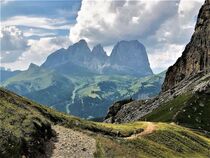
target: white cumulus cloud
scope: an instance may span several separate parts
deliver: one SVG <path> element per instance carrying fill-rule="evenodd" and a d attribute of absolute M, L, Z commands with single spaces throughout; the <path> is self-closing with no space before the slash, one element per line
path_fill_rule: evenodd
<path fill-rule="evenodd" d="M 47 56 L 58 49 L 67 47 L 71 44 L 70 43 L 68 36 L 50 37 L 45 37 L 38 39 L 28 39 L 21 30 L 14 26 L 9 26 L 5 27 L 2 27 L 0 33 L 1 44 L 0 61 L 1 66 L 12 69 L 13 70 L 19 69 L 23 70 L 27 68 L 30 63 L 34 63 L 39 65 L 43 63 L 46 60 Z"/>
<path fill-rule="evenodd" d="M 14 62 L 28 47 L 27 39 L 24 37 L 22 31 L 17 28 L 18 27 L 13 26 L 9 26 L 7 27 L 1 27 L 0 32 L 1 49 L 0 50 L 1 57 L 0 59 L 1 63 L 10 62 Z"/>
<path fill-rule="evenodd" d="M 188 43 L 193 32 L 199 9 L 204 2 L 204 0 L 138 0 L 134 1 L 130 0 L 119 0 L 121 1 L 113 0 L 83 0 L 81 7 L 76 20 L 76 24 L 71 27 L 69 37 L 72 42 L 76 42 L 80 39 L 86 39 L 90 45 L 94 45 L 100 43 L 108 48 L 116 43 L 120 40 L 126 40 L 137 39 L 147 47 L 150 58 L 151 65 L 153 65 L 153 69 L 160 70 L 165 69 L 176 61 L 176 59 L 180 56 L 184 46 Z M 157 61 L 151 60 L 161 58 L 166 60 L 158 64 Z"/>
<path fill-rule="evenodd" d="M 20 70 L 24 70 L 31 64 L 29 63 L 34 63 L 38 65 L 40 65 L 46 60 L 47 56 L 51 54 L 53 52 L 61 48 L 67 48 L 70 44 L 69 38 L 67 36 L 65 37 L 59 36 L 61 37 L 49 37 L 41 38 L 38 40 L 28 40 L 28 44 L 30 48 L 25 51 L 19 56 L 17 60 L 12 63 L 2 63 L 1 66 L 9 68 L 13 70 L 20 69 Z"/>
<path fill-rule="evenodd" d="M 149 54 L 148 57 L 149 57 L 150 65 L 153 70 L 155 73 L 160 72 L 167 69 L 170 66 L 180 57 L 182 52 L 184 49 L 185 45 L 173 44 L 167 44 L 162 47 L 160 48 L 153 49 L 153 54 Z"/>
<path fill-rule="evenodd" d="M 87 0 L 83 0 L 82 3 L 81 9 L 78 14 L 77 23 L 71 28 L 70 33 L 70 40 L 75 42 L 82 38 L 86 39 L 90 43 L 94 44 L 99 42 L 103 44 L 112 44 L 112 43 L 122 39 L 134 39 L 144 37 L 153 34 L 160 26 L 163 22 L 173 16 L 177 10 L 178 6 L 176 5 L 177 1 L 150 1 L 146 0 L 138 1 L 125 0 L 119 1 L 93 0 L 89 1 Z"/>

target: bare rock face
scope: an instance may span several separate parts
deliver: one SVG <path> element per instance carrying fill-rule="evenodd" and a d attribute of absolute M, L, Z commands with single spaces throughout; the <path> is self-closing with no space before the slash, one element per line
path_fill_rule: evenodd
<path fill-rule="evenodd" d="M 132 99 L 124 99 L 126 100 L 119 101 L 115 103 L 110 107 L 107 115 L 105 119 L 106 121 L 104 122 L 110 123 L 114 123 L 116 121 L 115 118 L 114 118 L 117 113 L 122 107 L 124 104 L 127 104 L 133 101 Z"/>
<path fill-rule="evenodd" d="M 174 65 L 169 68 L 166 74 L 166 76 L 162 89 L 162 91 L 166 91 L 173 88 L 174 86 L 184 79 L 185 79 L 202 71 L 205 72 L 209 72 L 210 66 L 210 0 L 206 0 L 199 13 L 197 22 L 194 33 L 189 44 L 186 47 L 182 55 L 177 61 Z"/>

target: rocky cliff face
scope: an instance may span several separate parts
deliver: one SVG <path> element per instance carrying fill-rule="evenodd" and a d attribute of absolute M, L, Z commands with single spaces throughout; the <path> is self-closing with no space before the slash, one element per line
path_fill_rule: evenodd
<path fill-rule="evenodd" d="M 209 90 L 210 86 L 210 0 L 206 0 L 200 11 L 194 33 L 190 42 L 186 47 L 182 55 L 173 66 L 168 69 L 164 83 L 162 87 L 162 91 L 159 96 L 153 99 L 142 101 L 135 101 L 118 106 L 118 111 L 113 111 L 114 108 L 111 107 L 107 116 L 105 122 L 118 123 L 131 122 L 129 121 L 141 120 L 147 115 L 152 113 L 155 109 L 157 111 L 164 106 L 171 106 L 170 101 L 175 102 L 174 106 L 176 106 L 180 103 L 175 101 L 177 97 L 182 97 L 189 94 L 193 96 L 197 93 L 207 94 Z M 166 114 L 163 112 L 157 115 L 170 115 L 171 111 L 176 108 L 172 106 L 169 110 L 165 110 Z M 182 110 L 181 105 L 174 117 Z M 208 108 L 209 103 L 205 103 L 206 110 Z M 187 105 L 182 99 L 183 103 L 183 107 Z"/>
<path fill-rule="evenodd" d="M 177 61 L 174 65 L 169 68 L 166 74 L 166 78 L 163 85 L 162 90 L 165 91 L 171 89 L 182 80 L 194 75 L 202 71 L 207 72 L 209 71 L 210 65 L 210 0 L 206 0 L 205 4 L 202 7 L 198 16 L 197 25 L 196 23 L 195 31 L 190 42 L 186 47 L 182 55 Z"/>

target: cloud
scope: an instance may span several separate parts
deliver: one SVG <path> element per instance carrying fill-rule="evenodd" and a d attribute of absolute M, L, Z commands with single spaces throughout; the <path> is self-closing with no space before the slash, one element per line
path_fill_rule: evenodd
<path fill-rule="evenodd" d="M 5 4 L 9 2 L 8 0 L 0 0 L 0 4 Z"/>
<path fill-rule="evenodd" d="M 12 26 L 10 25 L 17 26 L 21 26 L 32 27 L 45 29 L 54 30 L 56 29 L 65 30 L 69 29 L 71 25 L 68 22 L 68 21 L 62 18 L 54 19 L 44 17 L 28 16 L 16 16 L 6 19 L 8 20 L 1 21 L 1 25 L 4 26 Z"/>
<path fill-rule="evenodd" d="M 151 61 L 151 65 L 153 65 L 153 69 L 161 69 L 160 66 L 162 63 L 162 69 L 165 69 L 176 61 L 176 60 L 181 54 L 182 47 L 187 44 L 193 32 L 199 9 L 204 2 L 204 0 L 175 0 L 171 1 L 159 0 L 141 0 L 137 1 L 127 0 L 116 1 L 112 0 L 107 1 L 105 0 L 83 0 L 76 20 L 76 24 L 71 27 L 69 37 L 72 42 L 76 42 L 80 39 L 86 39 L 90 45 L 94 45 L 100 43 L 108 48 L 120 40 L 126 40 L 137 39 L 141 42 L 144 43 L 148 51 Z M 165 62 L 158 63 L 151 59 L 156 59 L 160 58 L 165 59 Z M 165 51 L 166 57 L 164 54 Z"/>
<path fill-rule="evenodd" d="M 131 0 L 82 0 L 81 8 L 76 19 L 76 23 L 72 25 L 65 18 L 72 14 L 76 16 L 76 14 L 70 10 L 57 10 L 58 15 L 63 15 L 62 18 L 52 18 L 33 16 L 17 16 L 11 17 L 1 22 L 2 26 L 9 27 L 12 25 L 16 26 L 16 31 L 9 31 L 9 39 L 14 42 L 8 43 L 4 46 L 8 49 L 18 48 L 18 52 L 9 51 L 5 51 L 4 56 L 2 56 L 1 61 L 7 57 L 7 63 L 2 63 L 10 68 L 15 69 L 19 68 L 24 69 L 32 62 L 40 64 L 44 61 L 49 54 L 59 48 L 69 46 L 70 42 L 76 42 L 82 38 L 87 40 L 91 47 L 96 44 L 101 43 L 109 53 L 112 47 L 120 40 L 126 40 L 137 39 L 145 45 L 149 54 L 150 63 L 155 72 L 162 71 L 175 62 L 180 55 L 184 47 L 190 39 L 193 31 L 199 9 L 204 1 L 205 0 L 175 0 L 171 1 L 159 0 L 139 0 L 135 1 Z M 70 30 L 69 38 L 62 36 L 55 37 L 59 32 L 64 30 Z M 1 30 L 0 37 L 6 38 L 5 34 Z M 9 59 L 15 63 L 8 63 Z M 39 37 L 31 39 L 34 35 Z"/>
<path fill-rule="evenodd" d="M 176 60 L 181 56 L 182 52 L 184 49 L 185 45 L 171 44 L 166 44 L 162 47 L 164 48 L 157 48 L 152 50 L 153 52 L 153 54 L 149 54 L 148 57 L 149 57 L 150 65 L 153 70 L 154 73 L 157 73 L 167 69 L 169 66 L 173 65 Z"/>
<path fill-rule="evenodd" d="M 10 62 L 14 62 L 28 47 L 27 39 L 24 37 L 22 31 L 17 28 L 18 27 L 12 26 L 8 26 L 10 27 L 2 27 L 0 31 L 1 50 L 0 53 L 1 53 L 1 57 L 0 59 L 1 63 Z"/>
<path fill-rule="evenodd" d="M 94 1 L 83 0 L 82 3 L 81 9 L 78 14 L 77 21 L 76 25 L 73 26 L 70 31 L 70 40 L 75 42 L 82 38 L 86 39 L 90 43 L 95 43 L 97 41 L 103 44 L 109 44 L 118 40 L 125 39 L 138 39 L 153 34 L 160 26 L 164 21 L 168 19 L 174 15 L 178 8 L 177 1 L 150 1 L 146 0 L 138 1 L 134 1 L 126 0 L 118 1 L 92 0 Z"/>
<path fill-rule="evenodd" d="M 45 37 L 54 36 L 57 34 L 55 32 L 51 31 L 35 28 L 30 28 L 26 30 L 24 30 L 24 36 L 27 37 L 34 37 L 32 36 L 41 37 Z"/>
<path fill-rule="evenodd" d="M 12 63 L 2 63 L 2 66 L 5 67 L 9 68 L 13 70 L 19 69 L 22 70 L 26 69 L 30 64 L 30 63 L 34 63 L 38 65 L 42 64 L 46 59 L 48 55 L 57 50 L 64 47 L 65 48 L 67 48 L 70 44 L 69 38 L 67 37 L 62 36 L 58 37 L 49 37 L 41 38 L 38 40 L 28 40 L 28 45 L 31 47 L 20 55 L 17 60 Z"/>
<path fill-rule="evenodd" d="M 186 0 L 181 0 L 178 6 L 178 9 L 176 14 L 170 19 L 164 22 L 161 26 L 156 32 L 155 34 L 146 38 L 145 43 L 148 48 L 150 62 L 152 66 L 153 71 L 156 72 L 161 71 L 168 68 L 170 66 L 174 64 L 176 60 L 180 57 L 184 48 L 189 41 L 194 31 L 195 24 L 197 19 L 198 12 L 200 8 L 204 1 L 205 0 L 196 0 L 192 1 Z"/>

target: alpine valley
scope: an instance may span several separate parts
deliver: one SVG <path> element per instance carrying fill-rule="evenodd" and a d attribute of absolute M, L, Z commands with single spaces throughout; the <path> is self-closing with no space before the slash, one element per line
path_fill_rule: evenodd
<path fill-rule="evenodd" d="M 84 118 L 100 118 L 105 116 L 110 105 L 117 100 L 120 100 L 125 98 L 142 99 L 146 99 L 154 96 L 159 93 L 165 76 L 165 72 L 155 75 L 153 73 L 150 67 L 145 47 L 137 40 L 129 41 L 119 41 L 114 47 L 110 56 L 108 56 L 100 44 L 94 47 L 91 52 L 86 41 L 81 39 L 79 42 L 72 45 L 67 49 L 60 49 L 48 56 L 46 61 L 40 66 L 33 64 L 29 66 L 28 70 L 11 72 L 12 71 L 1 70 L 2 76 L 3 76 L 1 85 L 10 90 L 40 103 L 54 108 L 60 111 Z"/>
<path fill-rule="evenodd" d="M 113 49 L 111 56 L 107 56 L 100 45 L 94 47 L 91 52 L 84 39 L 66 49 L 62 49 L 51 54 L 41 66 L 31 64 L 28 70 L 12 72 L 2 69 L 5 75 L 0 90 L 0 158 L 66 158 L 70 157 L 81 158 L 116 158 L 120 157 L 131 158 L 210 158 L 210 152 L 210 0 L 205 0 L 199 12 L 194 32 L 190 41 L 183 52 L 181 57 L 164 73 L 154 75 L 151 71 L 144 46 L 137 41 L 121 41 Z M 89 116 L 100 117 L 104 115 L 111 101 L 116 101 L 109 108 L 108 112 L 103 122 L 95 122 L 70 115 L 48 107 L 52 106 L 61 111 L 88 118 Z M 39 103 L 26 98 L 36 99 Z M 131 54 L 136 55 L 133 59 Z M 41 102 L 48 106 L 39 104 Z M 22 95 L 15 94 L 14 91 Z"/>

